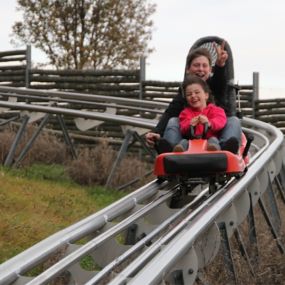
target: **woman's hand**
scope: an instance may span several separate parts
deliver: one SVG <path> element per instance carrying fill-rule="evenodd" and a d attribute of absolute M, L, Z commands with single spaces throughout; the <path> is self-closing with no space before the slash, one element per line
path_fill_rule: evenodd
<path fill-rule="evenodd" d="M 160 134 L 155 133 L 151 132 L 148 132 L 145 136 L 146 142 L 148 146 L 153 147 L 154 147 L 155 141 L 160 139 Z"/>
<path fill-rule="evenodd" d="M 226 66 L 225 65 L 228 58 L 228 54 L 226 50 L 225 49 L 225 41 L 223 41 L 221 45 L 218 45 L 218 44 L 214 42 L 213 44 L 215 48 L 217 55 L 216 65 L 220 67 Z"/>

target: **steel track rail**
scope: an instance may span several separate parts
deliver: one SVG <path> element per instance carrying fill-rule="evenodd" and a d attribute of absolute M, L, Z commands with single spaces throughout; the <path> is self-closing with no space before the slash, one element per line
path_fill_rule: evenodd
<path fill-rule="evenodd" d="M 6 102 L 0 101 L 0 107 L 9 108 L 13 110 L 18 110 L 33 111 L 45 113 L 54 114 L 68 115 L 77 118 L 82 118 L 100 120 L 114 123 L 115 124 L 128 125 L 138 127 L 147 128 L 153 128 L 156 122 L 157 121 L 135 117 L 131 117 L 120 115 L 108 114 L 100 112 L 90 111 L 83 111 L 72 109 L 68 109 L 60 107 L 41 106 L 33 104 L 19 103 Z"/>
<path fill-rule="evenodd" d="M 30 282 L 28 284 L 32 285 L 39 284 L 44 284 L 51 280 L 73 264 L 81 260 L 81 258 L 97 248 L 103 243 L 112 238 L 113 238 L 121 232 L 126 229 L 132 224 L 139 219 L 142 218 L 150 212 L 154 208 L 159 206 L 173 195 L 173 191 L 178 187 L 176 186 L 172 188 L 165 193 L 149 203 L 142 208 L 140 208 L 134 213 L 128 216 L 128 217 L 112 227 L 105 232 L 90 241 L 58 262 L 43 273 L 36 277 Z"/>
<path fill-rule="evenodd" d="M 139 106 L 143 108 L 156 109 L 164 109 L 169 105 L 166 103 L 158 102 L 146 100 L 133 99 L 123 98 L 124 97 L 107 96 L 92 94 L 86 94 L 74 92 L 51 91 L 30 89 L 25 88 L 21 89 L 22 88 L 4 87 L 0 87 L 0 92 L 10 94 L 12 98 L 14 93 L 14 95 L 20 94 L 30 96 L 36 96 L 43 99 L 53 100 L 51 101 L 57 100 L 57 98 L 69 100 L 72 99 L 81 101 L 82 103 L 86 102 L 103 102 L 115 104 L 120 104 L 129 106 L 133 106 L 137 108 Z"/>
<path fill-rule="evenodd" d="M 263 128 L 271 133 L 275 137 L 267 147 L 255 156 L 259 157 L 249 167 L 248 174 L 227 189 L 223 189 L 223 195 L 211 203 L 197 215 L 191 214 L 187 219 L 187 226 L 184 230 L 180 232 L 168 243 L 166 238 L 157 245 L 153 245 L 154 249 L 150 249 L 133 262 L 124 270 L 113 281 L 109 283 L 110 285 L 127 284 L 159 284 L 165 280 L 167 273 L 179 263 L 184 256 L 191 256 L 189 267 L 193 269 L 195 274 L 190 278 L 188 278 L 188 284 L 194 283 L 198 268 L 198 254 L 195 249 L 195 244 L 199 238 L 203 234 L 210 228 L 215 226 L 220 217 L 226 215 L 232 215 L 230 208 L 235 210 L 237 217 L 239 209 L 234 203 L 242 196 L 247 197 L 249 194 L 248 190 L 256 186 L 255 183 L 257 178 L 261 180 L 268 174 L 264 172 L 264 168 L 269 167 L 271 172 L 273 172 L 269 165 L 272 161 L 273 156 L 280 155 L 283 139 L 283 134 L 277 129 L 266 124 L 253 121 L 249 121 L 253 126 Z M 238 226 L 237 218 L 234 223 L 231 220 L 231 231 Z M 88 285 L 94 284 L 91 279 Z M 149 260 L 149 255 L 152 258 Z M 274 175 L 278 174 L 276 171 Z"/>
<path fill-rule="evenodd" d="M 73 251 L 48 271 L 31 280 L 32 284 L 44 284 L 64 270 L 69 270 L 69 266 L 76 264 L 81 256 L 93 251 L 99 245 L 136 221 L 139 217 L 140 210 L 145 214 L 152 208 L 145 201 L 161 192 L 165 192 L 176 186 L 165 182 L 161 183 L 154 181 L 114 204 L 70 227 L 54 235 L 1 265 L 0 266 L 0 284 L 9 284 L 17 279 L 17 284 L 29 284 L 27 279 L 21 276 L 64 245 L 68 246 L 79 239 L 110 224 L 109 222 L 126 213 L 134 211 L 130 217 L 128 213 L 129 220 L 124 220 L 108 228 L 85 245 Z M 243 124 L 249 132 L 253 133 L 257 140 L 249 172 L 238 182 L 231 182 L 236 186 L 228 186 L 227 191 L 222 191 L 200 206 L 192 211 L 189 217 L 175 229 L 175 234 L 170 234 L 166 244 L 158 243 L 159 245 L 151 259 L 148 259 L 148 263 L 132 268 L 130 272 L 141 272 L 136 276 L 132 278 L 132 284 L 140 284 L 135 278 L 143 278 L 147 264 L 164 259 L 164 248 L 184 232 L 188 226 L 192 225 L 205 209 L 211 210 L 211 204 L 217 212 L 217 208 L 212 205 L 220 205 L 220 200 L 224 201 L 220 209 L 221 213 L 233 200 L 241 193 L 245 192 L 248 186 L 261 169 L 267 167 L 276 157 L 277 150 L 280 146 L 283 136 L 273 127 L 263 123 L 248 119 L 244 119 Z M 72 110 L 67 110 L 63 108 L 40 106 L 22 103 L 1 102 L 0 105 L 10 108 L 59 114 L 67 114 L 71 116 L 107 120 L 121 124 L 150 128 L 154 126 L 155 121 L 116 115 L 110 118 L 101 113 Z M 118 264 L 145 246 L 146 242 L 151 241 L 168 226 L 184 213 L 189 205 L 167 217 L 166 222 L 156 226 L 153 231 L 148 234 L 139 242 L 114 260 L 108 263 L 98 275 L 97 280 L 101 279 L 106 275 Z M 202 218 L 208 221 L 197 233 L 193 238 L 190 248 L 199 235 L 212 223 L 215 217 Z M 176 254 L 175 261 L 170 261 L 166 258 L 168 264 L 163 265 L 165 270 L 170 268 L 186 252 L 182 251 Z M 157 209 L 164 205 L 169 196 L 165 195 L 163 200 L 158 204 L 150 202 Z M 153 278 L 153 283 L 164 277 L 159 273 L 155 276 L 150 274 L 148 278 Z M 88 278 L 82 278 L 89 284 L 96 284 L 90 273 Z M 135 264 L 141 264 L 143 255 L 133 262 L 127 270 Z M 124 276 L 124 283 L 130 277 L 123 271 L 117 278 Z M 224 200 L 228 192 L 236 194 Z M 121 284 L 114 280 L 114 284 Z M 145 202 L 144 206 L 138 205 Z M 163 235 L 158 240 L 164 239 Z"/>
<path fill-rule="evenodd" d="M 46 103 L 47 106 L 50 105 L 56 106 L 55 105 L 61 106 L 59 105 L 64 103 L 73 104 L 77 104 L 82 108 L 86 105 L 89 109 L 92 108 L 109 107 L 117 109 L 126 109 L 135 111 L 151 113 L 158 114 L 162 114 L 164 110 L 158 109 L 141 107 L 139 101 L 137 106 L 129 105 L 127 99 L 124 105 L 120 104 L 117 104 L 113 102 L 98 102 L 86 100 L 74 99 L 54 97 L 46 96 L 46 97 L 34 95 L 29 95 L 13 93 L 14 94 L 0 92 L 0 97 L 10 98 L 11 97 L 22 99 L 27 103 L 28 102 L 32 104 L 36 102 Z"/>
<path fill-rule="evenodd" d="M 80 248 L 80 250 L 75 252 L 73 256 L 69 255 L 49 270 L 40 275 L 27 284 L 44 284 L 51 279 L 59 274 L 62 270 L 66 269 L 80 257 L 96 247 L 99 241 L 102 237 L 98 236 L 96 241 L 91 242 L 84 247 Z M 146 251 L 143 255 L 139 257 L 138 261 L 132 263 L 132 266 L 135 266 L 136 262 L 138 264 L 142 264 L 145 256 L 149 259 L 149 254 L 152 256 L 158 253 L 165 244 L 166 242 L 172 239 L 183 229 L 199 214 L 200 214 L 201 210 L 207 208 L 207 205 L 212 203 L 213 200 L 217 199 L 215 195 L 210 200 L 206 202 L 190 214 L 190 216 L 181 223 L 175 229 L 165 237 L 161 237 L 163 238 L 157 242 L 155 250 L 152 248 L 153 252 Z M 256 157 L 260 157 L 263 152 L 268 148 L 269 142 L 265 142 L 266 138 L 263 134 L 261 134 L 255 131 L 256 136 L 260 136 L 264 141 L 259 150 L 252 158 L 253 161 L 257 160 Z M 148 238 L 141 241 L 140 245 L 138 244 L 134 247 L 129 250 L 133 253 L 140 249 L 151 236 L 148 236 Z M 122 257 L 118 257 L 114 262 L 109 265 L 109 268 L 112 268 L 119 263 L 118 260 L 124 260 L 130 253 L 126 252 Z M 126 278 L 126 272 L 123 271 L 118 278 L 125 276 L 123 281 L 119 281 L 116 279 L 109 284 L 122 284 L 115 282 L 125 282 Z M 98 277 L 94 276 L 95 280 L 99 280 L 103 278 L 108 272 L 107 268 L 105 271 L 103 270 L 100 278 L 100 272 L 98 273 Z M 21 274 L 18 267 L 16 275 L 14 271 L 9 277 L 13 276 L 15 281 L 16 276 Z M 8 277 L 5 279 L 0 275 L 0 280 L 4 280 L 1 284 L 7 284 L 4 282 L 11 281 Z M 130 223 L 123 221 L 124 227 L 134 221 L 130 219 Z M 91 279 L 88 284 L 96 284 L 96 282 Z M 110 231 L 105 234 L 105 239 L 109 235 L 112 231 Z M 175 215 L 169 218 L 173 223 Z M 132 267 L 131 272 L 139 270 L 138 268 L 134 269 Z M 184 212 L 189 205 L 184 209 L 180 210 L 180 211 Z M 23 267 L 23 272 L 28 269 Z M 69 240 L 69 242 L 76 239 L 74 238 Z M 156 231 L 161 231 L 158 227 Z M 2 268 L 0 266 L 0 273 Z M 14 264 L 13 260 L 10 261 Z M 10 267 L 9 263 L 7 266 Z M 139 283 L 133 283 L 136 284 L 141 284 Z M 221 191 L 218 196 L 220 195 Z"/>
<path fill-rule="evenodd" d="M 129 212 L 134 210 L 138 204 L 146 203 L 151 197 L 155 197 L 161 191 L 166 191 L 167 187 L 171 187 L 169 182 L 160 183 L 160 182 L 156 180 L 144 186 L 115 203 L 92 215 L 69 227 L 53 235 L 6 262 L 0 266 L 0 285 L 8 284 L 18 278 L 18 274 L 25 272 L 34 267 L 64 245 L 71 243 L 99 230 L 110 222 Z M 165 197 L 161 197 L 162 201 Z"/>
<path fill-rule="evenodd" d="M 124 262 L 125 262 L 135 254 L 141 250 L 149 244 L 163 231 L 168 231 L 169 226 L 179 219 L 183 218 L 182 222 L 179 223 L 179 227 L 174 227 L 178 232 L 182 227 L 184 220 L 186 214 L 197 204 L 204 200 L 204 198 L 208 191 L 207 188 L 200 193 L 189 203 L 184 206 L 171 216 L 167 219 L 160 225 L 133 246 L 128 250 L 111 262 L 100 271 L 90 280 L 85 284 L 96 284 L 101 281 L 109 275 L 114 270 Z"/>
<path fill-rule="evenodd" d="M 124 284 L 127 277 L 132 275 L 134 272 L 138 271 L 138 268 L 142 268 L 147 262 L 149 260 L 162 249 L 162 247 L 168 243 L 172 239 L 194 219 L 203 210 L 207 209 L 208 205 L 212 203 L 220 197 L 226 191 L 231 187 L 235 187 L 236 179 L 232 179 L 228 184 L 223 187 L 219 192 L 214 195 L 209 197 L 205 202 L 193 209 L 193 204 L 199 202 L 201 198 L 205 197 L 204 195 L 207 193 L 208 189 L 203 190 L 193 201 L 186 205 L 178 212 L 174 215 L 170 217 L 171 220 L 175 220 L 177 216 L 186 211 L 192 209 L 191 213 L 183 219 L 180 223 L 164 236 L 160 238 L 150 247 L 133 262 L 132 261 L 131 265 L 118 275 L 118 276 L 114 281 L 108 284 Z M 128 258 L 137 250 L 141 249 L 146 244 L 154 237 L 151 233 L 142 240 L 137 243 L 130 249 L 118 257 L 99 272 L 91 279 L 84 285 L 88 285 L 99 284 L 100 281 Z M 251 161 L 249 165 L 252 165 L 265 150 L 269 146 L 270 142 L 264 135 L 250 129 L 244 128 L 244 131 L 258 137 L 264 141 L 264 145 L 258 149 L 255 154 L 251 157 Z M 164 227 L 164 223 L 159 227 L 153 231 L 153 235 L 157 229 L 157 231 Z"/>

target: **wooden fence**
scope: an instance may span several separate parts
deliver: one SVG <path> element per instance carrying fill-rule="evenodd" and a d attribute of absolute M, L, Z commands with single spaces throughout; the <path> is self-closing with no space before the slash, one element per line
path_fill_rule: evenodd
<path fill-rule="evenodd" d="M 177 93 L 180 82 L 149 81 L 145 80 L 145 61 L 141 58 L 139 70 L 57 70 L 35 69 L 31 68 L 31 48 L 28 46 L 26 50 L 0 52 L 0 85 L 15 87 L 28 87 L 38 89 L 44 89 L 65 91 L 90 93 L 104 95 L 124 97 L 136 99 L 140 99 L 162 101 L 170 101 Z M 258 100 L 258 73 L 253 73 L 253 85 L 240 85 L 239 99 L 237 104 L 241 107 L 242 112 L 244 116 L 252 117 L 272 124 L 278 127 L 285 133 L 285 117 L 284 113 L 285 107 L 285 99 Z"/>
<path fill-rule="evenodd" d="M 0 52 L 0 85 L 10 86 L 17 87 L 29 87 L 29 76 L 31 68 L 31 47 L 27 46 L 26 50 L 20 50 L 12 51 Z"/>

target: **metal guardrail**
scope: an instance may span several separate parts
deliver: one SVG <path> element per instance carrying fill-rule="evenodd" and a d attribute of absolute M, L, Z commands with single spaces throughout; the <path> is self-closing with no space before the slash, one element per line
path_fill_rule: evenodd
<path fill-rule="evenodd" d="M 157 108 L 159 109 L 164 108 L 169 104 L 160 102 L 144 100 L 135 99 L 131 99 L 120 97 L 108 96 L 92 94 L 86 94 L 74 92 L 51 91 L 41 90 L 28 89 L 24 89 L 9 87 L 4 87 L 0 86 L 0 92 L 4 95 L 5 93 L 12 97 L 19 95 L 26 95 L 28 100 L 30 96 L 36 96 L 44 100 L 49 100 L 56 101 L 57 98 L 69 100 L 70 99 L 80 100 L 81 104 L 87 101 L 92 102 L 106 102 L 116 104 L 120 104 L 142 108 L 142 107 L 154 109 Z"/>
<path fill-rule="evenodd" d="M 133 210 L 137 205 L 143 203 L 158 194 L 158 192 L 164 189 L 168 183 L 161 184 L 156 181 L 154 181 L 144 186 L 113 204 L 90 216 L 67 228 L 55 234 L 39 243 L 15 257 L 0 265 L 0 285 L 8 284 L 14 281 L 20 276 L 17 275 L 34 267 L 44 259 L 55 253 L 59 249 L 66 245 L 89 235 L 90 233 L 98 231 L 115 219 Z"/>
<path fill-rule="evenodd" d="M 282 146 L 283 136 L 279 130 L 268 124 L 245 118 L 242 123 L 246 131 L 253 134 L 256 139 L 251 149 L 252 157 L 248 172 L 239 180 L 233 179 L 223 188 L 204 202 L 196 202 L 202 200 L 207 189 L 200 188 L 202 194 L 196 196 L 194 200 L 180 209 L 169 209 L 169 201 L 171 197 L 177 190 L 177 183 L 161 182 L 157 180 L 146 185 L 103 210 L 50 237 L 4 263 L 0 267 L 0 284 L 46 284 L 63 272 L 69 272 L 69 276 L 75 284 L 100 284 L 104 278 L 108 278 L 113 269 L 130 257 L 134 260 L 121 270 L 108 284 L 163 284 L 163 282 L 173 282 L 173 272 L 179 271 L 186 284 L 193 284 L 197 276 L 198 270 L 208 265 L 216 255 L 221 242 L 220 234 L 222 231 L 219 226 L 223 223 L 226 234 L 229 238 L 249 213 L 251 208 L 259 201 L 272 182 L 282 170 L 284 153 Z M 15 109 L 60 114 L 66 114 L 77 117 L 106 120 L 135 127 L 150 128 L 156 123 L 152 120 L 114 115 L 112 116 L 103 113 L 87 112 L 58 107 L 40 106 L 24 103 L 0 102 L 0 106 Z M 46 259 L 58 254 L 59 249 L 63 251 L 62 255 L 59 261 L 36 277 L 25 276 L 26 272 L 40 264 Z M 80 259 L 89 254 L 101 268 L 101 271 L 86 271 L 80 265 Z M 134 240 L 126 244 L 117 244 L 116 239 L 124 233 L 130 234 L 134 225 L 136 226 Z M 91 240 L 82 245 L 77 242 L 87 237 Z M 282 249 L 283 245 L 279 242 L 278 246 Z M 139 256 L 134 258 L 134 254 Z"/>
<path fill-rule="evenodd" d="M 274 179 L 281 169 L 283 153 L 281 149 L 282 148 L 283 136 L 281 132 L 266 124 L 251 120 L 246 120 L 249 125 L 266 130 L 272 135 L 276 137 L 255 162 L 250 165 L 248 171 L 249 173 L 235 183 L 234 187 L 227 189 L 219 199 L 211 203 L 204 212 L 199 212 L 199 216 L 193 215 L 188 221 L 187 227 L 182 231 L 170 242 L 166 244 L 160 242 L 160 249 L 158 254 L 149 261 L 146 265 L 138 267 L 136 263 L 131 263 L 126 270 L 121 272 L 119 276 L 113 280 L 110 284 L 158 284 L 164 280 L 168 273 L 180 262 L 184 259 L 183 270 L 183 275 L 185 284 L 193 284 L 197 275 L 201 256 L 200 247 L 196 248 L 201 239 L 208 240 L 217 240 L 218 224 L 224 221 L 229 238 L 233 233 L 235 228 L 245 219 L 250 208 L 250 201 L 259 197 L 266 191 L 269 181 Z M 211 256 L 217 245 L 213 245 Z M 130 275 L 140 270 L 135 276 Z M 190 267 L 192 274 L 188 274 Z"/>
<path fill-rule="evenodd" d="M 139 118 L 123 116 L 103 113 L 99 112 L 92 111 L 83 111 L 77 110 L 58 107 L 41 106 L 37 105 L 22 103 L 18 103 L 0 102 L 0 106 L 14 110 L 30 111 L 43 113 L 56 114 L 67 115 L 72 116 L 78 118 L 84 118 L 105 121 L 125 125 L 129 125 L 137 127 L 150 128 L 154 126 L 155 122 L 152 120 L 143 119 Z"/>
<path fill-rule="evenodd" d="M 4 165 L 9 166 L 20 163 L 24 158 L 31 147 L 36 138 L 47 123 L 52 117 L 53 125 L 57 132 L 62 131 L 64 139 L 70 150 L 74 159 L 77 155 L 71 137 L 75 138 L 84 139 L 91 137 L 95 141 L 94 135 L 99 133 L 104 135 L 109 134 L 108 128 L 112 128 L 112 137 L 110 141 L 117 144 L 122 144 L 121 149 L 111 171 L 105 186 L 109 186 L 112 180 L 114 172 L 122 156 L 124 156 L 129 144 L 133 140 L 139 140 L 141 145 L 146 149 L 148 149 L 140 136 L 155 126 L 156 121 L 152 118 L 157 118 L 163 111 L 167 105 L 163 103 L 115 97 L 97 95 L 39 90 L 14 88 L 10 87 L 0 87 L 0 97 L 8 101 L 0 101 L 0 113 L 10 115 L 15 117 L 3 120 L 3 124 L 21 119 L 20 126 L 17 134 L 6 158 Z M 19 143 L 28 124 L 36 121 L 41 123 L 30 140 L 22 150 L 18 158 L 15 158 L 15 151 Z M 105 124 L 100 131 L 86 135 L 77 134 Z M 64 119 L 73 120 L 72 130 L 68 130 Z M 134 180 L 120 187 L 125 187 L 125 186 L 136 181 Z M 150 113 L 152 119 L 148 119 L 143 117 L 149 117 Z M 129 114 L 124 111 L 129 110 Z M 74 127 L 78 129 L 76 133 Z M 19 112 L 17 115 L 13 112 Z"/>

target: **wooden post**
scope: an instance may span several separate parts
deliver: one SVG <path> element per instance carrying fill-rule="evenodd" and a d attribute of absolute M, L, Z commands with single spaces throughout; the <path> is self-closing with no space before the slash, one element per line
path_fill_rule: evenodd
<path fill-rule="evenodd" d="M 259 101 L 259 73 L 257 72 L 253 72 L 253 93 L 252 106 L 253 118 L 256 118 L 256 116 L 255 103 L 258 99 Z"/>
<path fill-rule="evenodd" d="M 141 99 L 142 100 L 144 96 L 144 90 L 143 83 L 145 80 L 145 57 L 143 56 L 141 57 L 140 58 L 140 76 L 139 80 L 140 86 L 139 95 L 139 99 Z"/>
<path fill-rule="evenodd" d="M 31 45 L 27 45 L 26 54 L 26 63 L 25 80 L 25 87 L 28 88 L 30 87 L 30 79 L 29 75 L 31 68 Z"/>

